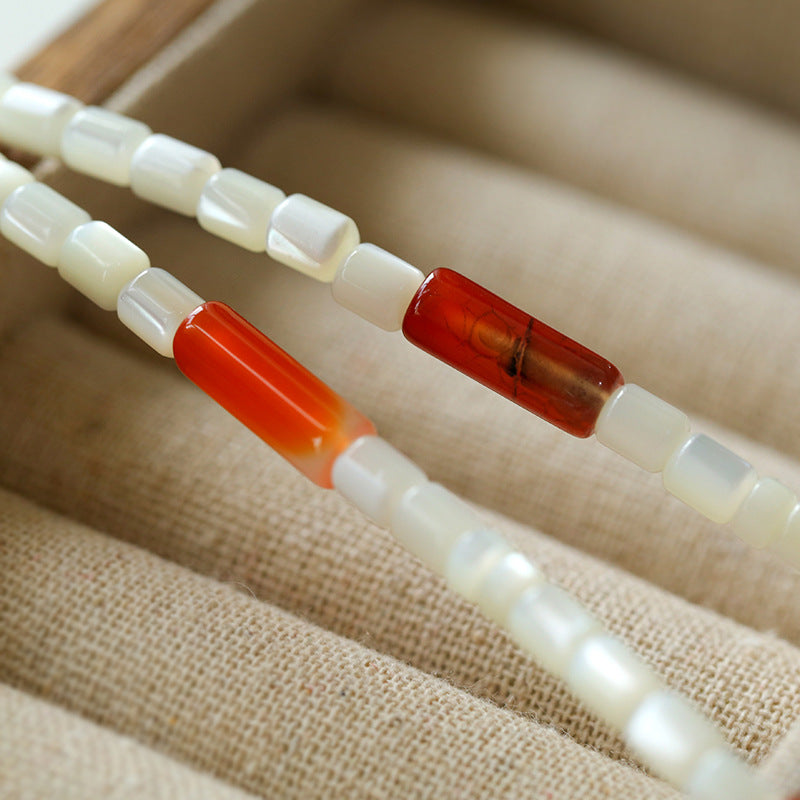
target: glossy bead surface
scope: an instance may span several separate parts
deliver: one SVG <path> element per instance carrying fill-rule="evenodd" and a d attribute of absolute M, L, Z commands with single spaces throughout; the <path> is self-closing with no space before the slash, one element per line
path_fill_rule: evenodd
<path fill-rule="evenodd" d="M 332 488 L 331 471 L 336 458 L 359 437 L 376 433 L 370 421 L 238 314 L 223 303 L 209 302 L 194 311 L 178 328 L 173 345 L 176 364 L 185 375 L 310 479 L 322 487 Z"/>
<path fill-rule="evenodd" d="M 789 563 L 796 569 L 800 570 L 800 505 L 796 505 L 790 515 L 786 527 L 778 538 L 769 546 L 771 551 L 775 552 L 779 557 Z"/>
<path fill-rule="evenodd" d="M 660 471 L 678 446 L 685 440 L 690 428 L 689 420 L 686 414 L 635 384 L 625 384 L 617 389 L 604 406 L 597 421 L 596 434 L 598 441 L 649 472 Z"/>
<path fill-rule="evenodd" d="M 77 112 L 65 127 L 61 142 L 61 155 L 67 165 L 72 169 L 119 186 L 130 186 L 131 164 L 134 152 L 152 132 L 147 125 L 111 111 L 97 107 L 88 107 Z"/>
<path fill-rule="evenodd" d="M 446 561 L 444 575 L 451 588 L 471 602 L 476 602 L 478 598 L 478 588 L 491 569 L 505 556 L 511 552 L 511 548 L 499 534 L 492 530 L 486 528 L 467 532 L 456 541 Z"/>
<path fill-rule="evenodd" d="M 136 150 L 131 161 L 131 187 L 134 193 L 144 199 L 188 216 L 194 216 L 203 189 L 210 177 L 222 168 L 218 159 L 212 154 L 168 136 L 153 133 Z"/>
<path fill-rule="evenodd" d="M 387 331 L 400 330 L 405 313 L 412 299 L 425 277 L 421 271 L 390 253 L 372 244 L 360 244 L 350 255 L 337 272 L 332 285 L 332 295 L 337 302 L 373 324 Z"/>
<path fill-rule="evenodd" d="M 724 747 L 724 740 L 712 723 L 701 714 L 683 697 L 667 690 L 649 694 L 634 712 L 625 730 L 625 737 L 633 752 L 659 775 L 681 789 L 685 787 L 698 763 L 709 750 Z"/>
<path fill-rule="evenodd" d="M 727 748 L 716 748 L 705 753 L 692 772 L 686 787 L 686 792 L 692 800 L 718 800 L 722 797 L 726 800 L 782 800 L 782 796 L 764 783 L 755 770 L 747 765 Z"/>
<path fill-rule="evenodd" d="M 0 139 L 5 144 L 42 156 L 59 155 L 62 134 L 67 123 L 83 106 L 80 101 L 56 91 L 28 83 L 15 83 L 0 98 Z"/>
<path fill-rule="evenodd" d="M 520 310 L 472 281 L 449 269 L 438 269 L 429 275 L 412 300 L 403 320 L 403 333 L 412 343 L 569 433 L 585 438 L 594 431 L 597 418 L 610 395 L 624 382 L 619 370 L 603 358 Z"/>
<path fill-rule="evenodd" d="M 324 282 L 331 282 L 342 264 L 359 243 L 359 233 L 355 222 L 349 217 L 304 195 L 294 194 L 282 202 L 273 212 L 267 236 L 267 252 L 273 258 L 283 264 Z"/>
<path fill-rule="evenodd" d="M 427 566 L 440 574 L 444 574 L 445 566 L 453 546 L 462 535 L 470 531 L 484 529 L 485 525 L 477 514 L 462 500 L 444 487 L 436 483 L 428 482 L 410 489 L 403 495 L 392 517 L 391 530 L 400 543 Z"/>
<path fill-rule="evenodd" d="M 285 194 L 278 188 L 238 170 L 229 168 L 222 170 L 211 177 L 202 190 L 197 208 L 197 218 L 200 225 L 207 231 L 253 252 L 264 252 L 266 248 L 266 235 L 273 210 L 285 199 Z"/>
<path fill-rule="evenodd" d="M 356 441 L 335 460 L 332 475 L 334 488 L 350 501 L 364 514 L 383 527 L 389 527 L 393 515 L 402 497 L 409 488 L 427 482 L 425 473 L 408 458 L 379 436 L 363 436 Z"/>
<path fill-rule="evenodd" d="M 34 182 L 35 178 L 32 173 L 15 163 L 4 158 L 0 158 L 0 205 L 1 207 L 14 191 L 23 185 Z"/>
<path fill-rule="evenodd" d="M 482 577 L 475 589 L 475 601 L 487 617 L 504 627 L 507 625 L 509 613 L 518 599 L 526 590 L 544 582 L 544 574 L 528 559 L 520 552 L 510 552 L 494 563 Z"/>
<path fill-rule="evenodd" d="M 689 437 L 676 451 L 663 469 L 663 480 L 665 488 L 679 499 L 713 521 L 719 523 L 730 522 L 757 482 L 757 473 L 749 463 L 704 433 Z"/>
<path fill-rule="evenodd" d="M 584 641 L 573 658 L 567 673 L 567 684 L 585 705 L 618 730 L 622 730 L 639 704 L 648 694 L 663 688 L 655 673 L 637 657 L 635 653 L 621 641 L 607 634 L 603 634 Z"/>
<path fill-rule="evenodd" d="M 167 271 L 157 268 L 150 268 L 139 274 L 124 287 L 117 298 L 117 313 L 121 322 L 157 352 L 166 357 L 173 357 L 173 342 L 177 329 L 190 313 L 205 301 Z"/>
<path fill-rule="evenodd" d="M 75 229 L 66 240 L 59 255 L 58 270 L 61 277 L 102 308 L 112 310 L 116 308 L 118 296 L 126 284 L 150 266 L 149 258 L 143 251 L 104 222 L 92 221 Z"/>
<path fill-rule="evenodd" d="M 0 100 L 3 94 L 12 86 L 18 83 L 18 79 L 14 76 L 9 73 L 4 72 L 0 71 Z"/>
<path fill-rule="evenodd" d="M 575 599 L 562 589 L 552 584 L 546 583 L 525 591 L 514 605 L 509 616 L 509 631 L 513 640 L 524 650 L 531 654 L 544 668 L 557 677 L 564 678 L 573 656 L 582 642 L 591 635 L 602 632 L 602 624 Z"/>
<path fill-rule="evenodd" d="M 793 491 L 775 479 L 763 478 L 758 481 L 744 501 L 732 521 L 732 527 L 735 534 L 753 547 L 764 548 L 777 541 L 786 528 L 790 516 L 797 502 L 797 497 Z"/>
<path fill-rule="evenodd" d="M 0 212 L 0 229 L 6 238 L 48 266 L 56 266 L 62 246 L 70 234 L 79 226 L 89 222 L 91 218 L 85 211 L 42 183 L 35 182 L 22 185 L 6 200 Z"/>

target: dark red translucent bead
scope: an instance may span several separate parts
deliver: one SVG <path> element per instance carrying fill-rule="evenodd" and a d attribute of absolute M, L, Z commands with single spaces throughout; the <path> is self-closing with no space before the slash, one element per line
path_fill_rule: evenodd
<path fill-rule="evenodd" d="M 173 341 L 173 350 L 177 365 L 185 375 L 313 481 L 326 488 L 332 488 L 331 471 L 336 457 L 359 437 L 376 432 L 369 420 L 242 317 L 222 302 L 208 302 L 196 309 L 179 327 Z"/>
<path fill-rule="evenodd" d="M 579 437 L 592 435 L 599 414 L 608 397 L 624 382 L 620 371 L 607 360 L 527 314 L 469 279 L 449 269 L 439 268 L 430 274 L 412 299 L 403 321 L 403 334 L 415 345 L 569 433 Z"/>

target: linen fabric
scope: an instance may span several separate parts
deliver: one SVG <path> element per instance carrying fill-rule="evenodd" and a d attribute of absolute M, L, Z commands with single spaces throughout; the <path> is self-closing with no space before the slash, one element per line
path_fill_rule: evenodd
<path fill-rule="evenodd" d="M 642 770 L 616 735 L 467 604 L 338 496 L 310 484 L 109 316 L 74 295 L 43 267 L 1 245 L 6 292 L 0 295 L 0 703 L 12 721 L 0 734 L 0 787 L 6 797 L 135 795 L 220 797 L 671 798 L 678 794 Z M 627 377 L 688 411 L 697 424 L 770 474 L 800 490 L 800 421 L 796 413 L 800 245 L 796 224 L 800 130 L 795 119 L 762 108 L 770 92 L 731 95 L 668 67 L 552 27 L 533 10 L 475 9 L 467 4 L 238 1 L 217 3 L 110 101 L 161 131 L 214 149 L 226 164 L 332 205 L 356 219 L 363 237 L 428 271 L 440 265 L 456 269 L 613 360 Z M 754 551 L 664 493 L 658 476 L 643 473 L 593 441 L 573 440 L 392 336 L 336 307 L 327 287 L 207 235 L 193 222 L 144 205 L 124 191 L 45 169 L 53 184 L 119 229 L 202 296 L 230 303 L 373 419 L 381 434 L 468 501 L 710 717 L 742 756 L 798 790 L 800 691 L 800 578 L 771 554 Z M 244 69 L 257 72 L 240 92 L 230 91 Z M 265 69 L 287 51 L 294 55 L 285 69 Z"/>

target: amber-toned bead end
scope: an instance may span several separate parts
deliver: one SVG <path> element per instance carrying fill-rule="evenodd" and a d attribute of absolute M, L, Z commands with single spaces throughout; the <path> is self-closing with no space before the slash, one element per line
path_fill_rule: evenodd
<path fill-rule="evenodd" d="M 217 302 L 208 302 L 199 307 L 181 324 L 174 338 L 173 349 L 177 365 L 184 374 L 310 479 L 324 488 L 332 488 L 331 470 L 336 457 L 360 436 L 376 433 L 372 422 L 227 305 Z"/>
<path fill-rule="evenodd" d="M 403 333 L 412 343 L 567 432 L 578 437 L 590 437 L 605 402 L 624 381 L 619 370 L 604 358 L 532 317 L 469 279 L 449 269 L 440 268 L 430 274 L 412 299 L 403 321 Z"/>

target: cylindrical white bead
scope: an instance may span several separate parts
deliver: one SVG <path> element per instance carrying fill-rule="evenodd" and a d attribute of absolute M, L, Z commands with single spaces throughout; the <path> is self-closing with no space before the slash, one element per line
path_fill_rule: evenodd
<path fill-rule="evenodd" d="M 131 187 L 134 193 L 144 199 L 188 216 L 194 216 L 203 189 L 210 177 L 222 168 L 218 159 L 212 154 L 168 136 L 153 133 L 136 149 L 131 162 Z"/>
<path fill-rule="evenodd" d="M 762 478 L 756 484 L 742 504 L 731 523 L 735 534 L 752 546 L 758 548 L 766 547 L 777 540 L 786 528 L 789 517 L 797 502 L 797 497 L 793 491 L 778 481 L 771 478 Z"/>
<path fill-rule="evenodd" d="M 15 163 L 4 158 L 0 159 L 0 207 L 15 190 L 24 185 L 35 181 L 35 177 L 27 170 Z"/>
<path fill-rule="evenodd" d="M 2 98 L 2 95 L 12 86 L 19 82 L 17 78 L 9 73 L 4 72 L 0 72 L 0 98 Z"/>
<path fill-rule="evenodd" d="M 66 164 L 75 170 L 119 186 L 130 186 L 131 164 L 134 152 L 153 131 L 145 124 L 102 108 L 88 107 L 77 112 L 64 129 L 61 144 L 61 154 Z"/>
<path fill-rule="evenodd" d="M 112 310 L 116 308 L 118 296 L 126 284 L 150 266 L 149 258 L 143 251 L 104 222 L 92 221 L 75 229 L 61 248 L 58 264 L 59 275 L 103 309 Z"/>
<path fill-rule="evenodd" d="M 279 188 L 235 169 L 224 169 L 211 177 L 202 190 L 197 208 L 197 217 L 200 225 L 207 231 L 253 252 L 264 252 L 266 248 L 266 236 L 273 210 L 287 197 Z"/>
<path fill-rule="evenodd" d="M 267 251 L 272 258 L 303 273 L 324 282 L 331 282 L 340 266 L 359 243 L 359 233 L 355 222 L 345 215 L 304 195 L 294 194 L 282 202 L 273 212 L 267 236 Z"/>
<path fill-rule="evenodd" d="M 357 440 L 335 460 L 332 471 L 333 486 L 363 513 L 382 527 L 389 527 L 393 515 L 405 492 L 410 488 L 427 482 L 425 474 L 418 466 L 379 436 L 363 436 Z"/>
<path fill-rule="evenodd" d="M 38 155 L 59 155 L 61 139 L 65 127 L 69 121 L 83 106 L 81 102 L 67 95 L 29 83 L 15 83 L 0 98 L 0 138 L 4 143 Z"/>
<path fill-rule="evenodd" d="M 535 658 L 544 668 L 557 677 L 565 679 L 567 669 L 577 649 L 586 638 L 602 631 L 602 624 L 576 600 L 563 590 L 552 584 L 546 583 L 524 591 L 509 613 L 509 632 L 516 643 Z"/>
<path fill-rule="evenodd" d="M 510 552 L 494 564 L 483 577 L 476 589 L 476 603 L 488 617 L 503 627 L 507 625 L 510 611 L 523 592 L 545 581 L 543 573 L 520 552 Z"/>
<path fill-rule="evenodd" d="M 425 277 L 420 270 L 386 251 L 372 244 L 360 244 L 350 255 L 336 273 L 332 285 L 332 295 L 337 302 L 377 326 L 388 331 L 400 330 L 405 313 L 412 299 Z"/>
<path fill-rule="evenodd" d="M 651 693 L 664 688 L 655 673 L 629 648 L 621 641 L 610 635 L 603 634 L 589 639 L 581 644 L 569 666 L 567 674 L 567 684 L 585 705 L 618 730 L 623 730 L 637 706 Z"/>
<path fill-rule="evenodd" d="M 402 545 L 433 570 L 442 575 L 450 552 L 456 541 L 466 532 L 486 527 L 479 517 L 462 500 L 439 484 L 428 482 L 421 485 L 410 488 L 402 497 L 392 517 L 391 530 Z"/>
<path fill-rule="evenodd" d="M 489 529 L 481 529 L 476 531 L 470 531 L 461 536 L 455 543 L 446 561 L 444 575 L 451 588 L 471 602 L 478 602 L 478 588 L 490 570 L 505 556 L 511 552 L 511 548 L 498 533 Z"/>
<path fill-rule="evenodd" d="M 709 750 L 726 746 L 722 736 L 710 721 L 701 714 L 684 698 L 669 691 L 659 691 L 648 696 L 634 712 L 625 730 L 626 741 L 636 755 L 659 775 L 680 789 L 684 789 L 701 759 Z"/>
<path fill-rule="evenodd" d="M 756 483 L 757 473 L 750 464 L 719 443 L 704 434 L 690 436 L 670 458 L 663 471 L 663 481 L 666 489 L 681 500 L 715 522 L 724 523 L 731 521 L 737 511 Z"/>
<path fill-rule="evenodd" d="M 595 431 L 598 441 L 648 471 L 656 472 L 661 470 L 677 447 L 686 439 L 690 426 L 688 417 L 681 411 L 635 384 L 625 384 L 617 389 L 604 406 L 598 418 Z"/>
<path fill-rule="evenodd" d="M 49 266 L 56 266 L 62 246 L 74 229 L 90 221 L 90 215 L 43 183 L 26 183 L 18 189 L 6 200 L 0 212 L 0 231 L 12 242 Z"/>
<path fill-rule="evenodd" d="M 706 752 L 694 768 L 686 786 L 686 792 L 692 800 L 759 800 L 781 800 L 781 795 L 767 786 L 758 774 L 727 748 L 717 748 Z"/>
<path fill-rule="evenodd" d="M 786 526 L 780 537 L 769 546 L 771 550 L 794 567 L 800 570 L 800 505 L 796 505 L 790 515 Z"/>
<path fill-rule="evenodd" d="M 194 309 L 203 304 L 204 300 L 165 270 L 150 267 L 127 284 L 120 293 L 117 302 L 117 311 L 120 321 L 160 354 L 167 357 L 173 357 L 173 340 L 178 327 Z"/>

